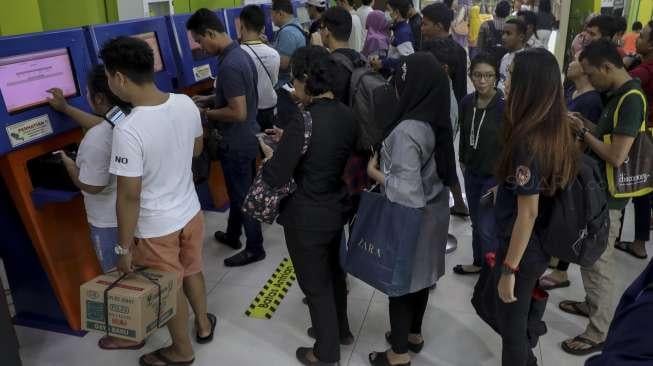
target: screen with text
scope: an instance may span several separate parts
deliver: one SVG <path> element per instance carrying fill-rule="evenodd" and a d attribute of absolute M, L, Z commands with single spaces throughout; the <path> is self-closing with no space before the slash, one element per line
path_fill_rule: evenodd
<path fill-rule="evenodd" d="M 66 48 L 18 55 L 0 58 L 0 91 L 8 112 L 13 113 L 35 106 L 46 104 L 51 95 L 47 90 L 54 88 L 62 89 L 64 96 L 68 97 L 78 95 L 78 91 L 69 54 Z"/>
<path fill-rule="evenodd" d="M 154 59 L 154 72 L 158 72 L 163 70 L 163 62 L 161 56 L 157 38 L 155 32 L 148 32 L 140 34 L 133 36 L 143 40 L 147 43 L 153 51 Z"/>

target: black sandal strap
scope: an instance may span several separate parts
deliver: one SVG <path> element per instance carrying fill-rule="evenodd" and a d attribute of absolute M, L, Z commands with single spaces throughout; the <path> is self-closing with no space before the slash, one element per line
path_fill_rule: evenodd
<path fill-rule="evenodd" d="M 211 325 L 211 329 L 210 334 L 205 337 L 201 337 L 199 334 L 199 330 L 196 334 L 196 339 L 197 343 L 201 344 L 205 344 L 210 342 L 213 340 L 214 334 L 215 329 L 217 324 L 217 318 L 214 314 L 208 313 L 207 314 L 207 318 L 208 318 Z"/>

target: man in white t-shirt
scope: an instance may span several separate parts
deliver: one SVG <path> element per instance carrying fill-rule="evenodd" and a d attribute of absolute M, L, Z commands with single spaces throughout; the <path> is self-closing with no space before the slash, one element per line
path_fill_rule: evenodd
<path fill-rule="evenodd" d="M 350 36 L 348 44 L 349 44 L 349 48 L 354 50 L 359 53 L 362 51 L 365 39 L 364 30 L 361 20 L 352 6 L 353 0 L 337 0 L 336 2 L 338 6 L 343 8 L 348 11 L 351 15 L 352 19 L 352 27 Z"/>
<path fill-rule="evenodd" d="M 265 26 L 265 15 L 261 7 L 254 5 L 249 5 L 243 8 L 239 16 L 240 22 L 241 47 L 252 59 L 256 67 L 258 75 L 257 81 L 258 103 L 257 121 L 261 131 L 273 128 L 276 114 L 277 95 L 274 87 L 278 81 L 280 62 L 280 55 L 275 49 L 260 41 L 260 36 Z"/>
<path fill-rule="evenodd" d="M 356 13 L 360 19 L 362 27 L 363 28 L 365 34 L 366 26 L 366 21 L 368 16 L 373 10 L 373 6 L 374 0 L 361 0 L 361 4 L 362 4 L 356 11 Z"/>
<path fill-rule="evenodd" d="M 516 53 L 525 49 L 527 37 L 527 26 L 523 21 L 517 18 L 512 18 L 507 21 L 504 27 L 502 38 L 503 44 L 510 51 L 505 55 L 504 55 L 501 61 L 499 71 L 500 75 L 500 79 L 497 87 L 505 93 L 505 82 L 509 73 L 509 68 L 513 61 Z"/>
<path fill-rule="evenodd" d="M 202 271 L 203 217 L 192 178 L 192 159 L 202 151 L 202 125 L 199 111 L 192 100 L 184 95 L 163 93 L 154 84 L 154 59 L 152 50 L 143 40 L 129 37 L 119 37 L 108 42 L 99 54 L 105 64 L 109 87 L 119 98 L 134 105 L 131 113 L 114 128 L 110 172 L 117 176 L 117 209 L 119 240 L 115 249 L 119 257 L 117 269 L 124 273 L 132 272 L 137 265 L 177 274 L 179 282 L 177 312 L 166 324 L 173 342 L 171 346 L 141 357 L 140 365 L 154 365 L 173 362 L 193 362 L 194 354 L 188 331 L 188 304 L 184 292 L 188 294 L 196 316 L 197 331 L 196 340 L 199 344 L 212 341 L 216 318 L 206 312 L 206 296 Z M 182 278 L 185 291 L 181 292 Z"/>

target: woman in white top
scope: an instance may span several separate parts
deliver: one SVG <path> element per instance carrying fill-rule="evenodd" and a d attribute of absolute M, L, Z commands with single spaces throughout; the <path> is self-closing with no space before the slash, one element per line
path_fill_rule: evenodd
<path fill-rule="evenodd" d="M 129 104 L 122 101 L 109 90 L 104 66 L 98 65 L 89 73 L 87 83 L 87 100 L 92 109 L 93 115 L 68 104 L 61 89 L 55 88 L 47 91 L 53 95 L 49 102 L 52 108 L 65 114 L 80 125 L 86 132 L 80 143 L 75 161 L 61 150 L 59 153 L 72 181 L 82 191 L 92 241 L 101 267 L 105 273 L 115 268 L 118 258 L 114 248 L 118 241 L 118 229 L 116 213 L 116 179 L 109 171 L 112 146 L 113 126 L 132 108 Z M 106 336 L 100 340 L 99 346 L 104 349 L 141 349 L 145 343 L 136 343 Z"/>

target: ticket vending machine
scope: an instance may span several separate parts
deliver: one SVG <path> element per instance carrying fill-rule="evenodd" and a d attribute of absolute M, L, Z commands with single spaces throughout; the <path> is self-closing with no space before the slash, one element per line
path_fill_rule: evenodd
<path fill-rule="evenodd" d="M 54 87 L 61 88 L 70 104 L 88 111 L 84 87 L 87 73 L 91 66 L 83 29 L 65 30 L 0 38 L 0 169 L 3 180 L 0 185 L 0 226 L 3 230 L 0 249 L 5 264 L 16 311 L 15 323 L 59 331 L 80 331 L 79 286 L 100 273 L 100 268 L 91 245 L 81 195 L 56 166 L 52 152 L 72 148 L 80 141 L 81 133 L 74 122 L 49 107 L 47 90 Z"/>
<path fill-rule="evenodd" d="M 237 8 L 233 8 L 225 9 L 224 12 L 226 20 L 225 24 L 228 33 L 232 39 L 237 40 L 240 38 L 239 29 L 239 16 L 242 10 L 242 6 Z M 270 42 L 273 40 L 274 33 L 273 28 L 271 17 L 271 4 L 264 4 L 260 5 L 265 14 L 265 18 L 264 33 Z"/>
<path fill-rule="evenodd" d="M 155 81 L 158 87 L 163 91 L 170 92 L 174 91 L 173 81 L 177 77 L 177 73 L 173 50 L 168 32 L 165 17 L 156 17 L 136 20 L 132 20 L 109 24 L 93 25 L 86 27 L 88 44 L 92 63 L 103 63 L 99 56 L 100 51 L 103 45 L 108 41 L 119 36 L 129 36 L 141 38 L 152 48 L 154 55 Z"/>
<path fill-rule="evenodd" d="M 206 53 L 197 42 L 195 42 L 190 33 L 186 28 L 186 23 L 192 14 L 180 14 L 166 17 L 170 42 L 173 47 L 175 61 L 177 62 L 177 76 L 175 86 L 178 88 L 186 88 L 212 78 L 217 74 L 218 68 L 217 57 Z M 221 21 L 224 23 L 224 13 L 221 11 L 216 13 Z"/>

